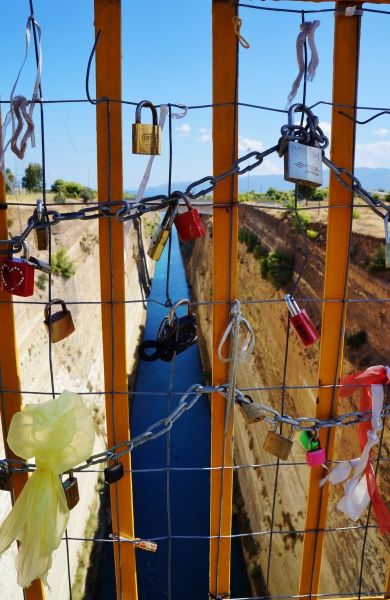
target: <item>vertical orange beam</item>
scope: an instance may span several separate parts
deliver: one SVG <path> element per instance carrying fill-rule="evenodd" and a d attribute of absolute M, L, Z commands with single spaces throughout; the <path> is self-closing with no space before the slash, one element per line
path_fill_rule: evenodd
<path fill-rule="evenodd" d="M 101 284 L 103 344 L 108 447 L 130 438 L 129 421 L 127 366 L 126 351 L 124 244 L 123 224 L 113 219 L 100 219 L 99 224 L 100 270 Z M 96 96 L 121 99 L 121 0 L 95 0 L 95 30 L 101 32 L 96 51 Z M 103 102 L 97 105 L 97 162 L 99 202 L 107 202 L 111 191 L 111 199 L 122 199 L 122 113 L 121 104 Z M 134 528 L 130 455 L 126 455 L 122 459 L 125 475 L 118 483 L 110 487 L 113 533 L 134 538 Z M 126 543 L 114 543 L 114 550 L 117 598 L 123 600 L 137 600 L 136 566 L 134 545 Z"/>
<path fill-rule="evenodd" d="M 226 382 L 226 365 L 218 360 L 217 350 L 219 342 L 229 322 L 229 301 L 236 298 L 237 276 L 237 230 L 238 226 L 237 197 L 237 177 L 221 181 L 214 192 L 214 206 L 231 200 L 235 204 L 229 209 L 216 209 L 213 213 L 213 354 L 212 362 L 213 386 Z M 213 45 L 213 103 L 234 102 L 236 98 L 236 71 L 238 67 L 236 51 L 237 39 L 233 31 L 232 19 L 235 14 L 235 8 L 229 0 L 213 0 L 212 7 Z M 213 108 L 213 173 L 218 174 L 230 168 L 233 160 L 237 155 L 237 113 L 233 105 Z M 211 471 L 210 525 L 211 536 L 225 535 L 229 536 L 231 532 L 233 471 L 229 468 L 223 471 L 219 470 Z M 211 467 L 224 465 L 230 467 L 232 463 L 233 426 L 231 421 L 225 441 L 224 432 L 225 404 L 219 394 L 213 394 L 211 404 Z M 230 588 L 230 538 L 210 540 L 210 592 L 215 595 L 228 593 Z"/>
<path fill-rule="evenodd" d="M 2 338 L 3 342 L 0 346 L 0 369 L 1 383 L 4 390 L 12 390 L 12 392 L 3 392 L 3 400 L 0 405 L 1 420 L 7 458 L 17 458 L 9 448 L 6 441 L 12 416 L 22 408 L 22 399 L 20 391 L 19 363 L 18 359 L 17 344 L 12 296 L 0 290 L 0 319 L 2 330 Z M 33 581 L 30 587 L 25 590 L 26 600 L 41 600 L 45 597 L 41 581 L 38 579 Z M 18 497 L 28 479 L 28 473 L 12 474 L 13 493 L 11 497 L 13 501 Z M 0 209 L 0 239 L 8 239 L 8 229 L 7 222 L 8 210 Z M 0 202 L 6 202 L 6 193 L 4 179 L 0 171 Z M 0 148 L 1 146 L 1 131 L 0 133 Z"/>
<path fill-rule="evenodd" d="M 353 195 L 330 174 L 327 244 L 322 320 L 319 374 L 319 385 L 333 385 L 339 379 L 343 355 L 343 338 L 342 333 L 345 317 L 345 305 L 342 300 L 346 297 L 349 259 L 349 242 L 352 214 Z M 360 31 L 360 16 L 349 17 L 337 15 L 335 19 L 334 43 L 333 102 L 354 106 L 356 102 L 357 92 Z M 355 127 L 354 122 L 340 115 L 338 106 L 334 106 L 332 112 L 332 136 L 330 158 L 337 165 L 352 170 L 354 165 Z M 305 533 L 300 586 L 300 594 L 317 594 L 319 586 L 320 571 L 324 537 L 323 533 Z M 327 485 L 320 489 L 319 482 L 323 475 L 322 469 L 311 469 L 311 475 L 307 506 L 306 529 L 313 530 L 325 528 L 329 489 Z M 331 416 L 335 390 L 331 388 L 319 388 L 316 418 L 325 419 Z M 322 429 L 320 436 L 322 446 L 326 446 L 328 460 L 332 459 L 334 444 L 334 432 Z M 343 9 L 352 3 L 338 2 L 335 9 Z M 355 109 L 342 109 L 352 117 L 355 117 Z M 331 208 L 341 204 L 347 206 L 342 208 Z M 339 302 L 325 302 L 339 298 Z"/>

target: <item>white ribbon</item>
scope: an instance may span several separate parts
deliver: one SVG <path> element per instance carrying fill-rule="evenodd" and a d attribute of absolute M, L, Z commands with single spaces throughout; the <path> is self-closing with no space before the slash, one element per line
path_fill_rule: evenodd
<path fill-rule="evenodd" d="M 335 467 L 331 473 L 321 480 L 320 485 L 324 485 L 327 482 L 334 484 L 344 482 L 344 495 L 338 503 L 337 508 L 346 514 L 350 518 L 355 521 L 360 517 L 369 504 L 370 500 L 365 474 L 365 470 L 368 462 L 371 449 L 380 441 L 377 432 L 383 428 L 381 414 L 383 405 L 384 393 L 382 384 L 371 384 L 372 413 L 371 422 L 372 429 L 367 432 L 367 441 L 360 458 L 341 462 Z M 387 373 L 389 378 L 389 369 L 387 366 Z"/>
<path fill-rule="evenodd" d="M 1 130 L 0 165 L 0 169 L 8 186 L 12 189 L 14 188 L 13 184 L 9 179 L 5 170 L 5 152 L 11 144 L 11 150 L 21 159 L 23 158 L 27 145 L 28 140 L 31 139 L 31 146 L 35 148 L 34 125 L 32 118 L 35 104 L 40 95 L 38 93 L 41 80 L 42 68 L 41 33 L 41 28 L 35 19 L 30 15 L 28 18 L 26 26 L 26 40 L 25 55 L 10 95 L 10 109 L 6 115 Z M 38 61 L 36 77 L 31 102 L 21 95 L 13 96 L 22 71 L 27 59 L 29 47 L 31 39 L 31 30 L 34 24 L 37 34 L 38 40 Z M 27 128 L 18 148 L 18 138 L 23 128 L 23 117 L 26 123 Z M 8 142 L 5 142 L 7 129 L 11 122 L 12 134 Z"/>

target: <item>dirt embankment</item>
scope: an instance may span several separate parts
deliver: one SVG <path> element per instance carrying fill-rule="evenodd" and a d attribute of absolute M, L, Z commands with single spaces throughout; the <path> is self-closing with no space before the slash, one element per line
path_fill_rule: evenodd
<path fill-rule="evenodd" d="M 263 423 L 248 426 L 236 406 L 235 425 L 235 461 L 237 465 L 262 464 L 262 467 L 238 469 L 240 493 L 235 495 L 242 528 L 246 531 L 263 533 L 242 539 L 254 594 L 264 593 L 261 574 L 269 579 L 269 592 L 276 596 L 298 593 L 307 497 L 310 470 L 304 462 L 305 456 L 295 436 L 295 442 L 288 461 L 277 468 L 274 457 L 262 448 L 269 428 Z M 286 343 L 287 309 L 283 299 L 285 290 L 276 291 L 268 281 L 261 279 L 259 262 L 244 244 L 239 244 L 238 293 L 244 316 L 249 319 L 256 333 L 256 346 L 249 361 L 238 368 L 238 385 L 242 388 L 266 387 L 271 389 L 250 393 L 255 400 L 281 410 L 281 391 Z M 364 269 L 364 265 L 377 246 L 384 243 L 377 234 L 365 235 L 354 233 L 352 237 L 351 265 L 349 271 L 349 298 L 364 301 L 347 304 L 346 336 L 362 331 L 366 332 L 367 338 L 356 350 L 346 349 L 343 373 L 353 372 L 371 364 L 387 364 L 386 343 L 390 330 L 386 304 L 367 301 L 376 298 L 389 298 L 388 276 L 373 276 Z M 357 591 L 361 556 L 363 551 L 364 529 L 329 531 L 325 536 L 320 593 L 337 595 Z M 286 378 L 287 386 L 309 386 L 305 389 L 288 389 L 285 394 L 283 412 L 293 416 L 311 416 L 315 414 L 319 343 L 306 349 L 299 342 L 294 331 L 290 331 Z M 265 211 L 241 205 L 239 227 L 251 230 L 267 250 L 281 249 L 294 255 L 296 270 L 301 266 L 303 248 L 302 237 L 294 230 L 291 218 L 278 211 Z M 212 222 L 207 219 L 207 238 L 196 241 L 187 263 L 187 272 L 194 300 L 203 301 L 212 299 Z M 321 300 L 325 266 L 325 225 L 317 221 L 310 226 L 320 233 L 315 240 L 308 240 L 309 258 L 296 297 Z M 363 574 L 363 588 L 365 592 L 383 591 L 387 575 L 387 552 L 383 539 L 375 529 L 369 529 L 365 547 L 365 566 Z M 336 458 L 351 458 L 359 453 L 356 427 L 336 431 Z M 335 508 L 340 495 L 339 487 L 330 491 L 327 527 L 331 529 L 354 525 Z M 201 346 L 204 355 L 211 347 L 211 306 L 199 306 L 199 323 L 203 338 Z M 299 305 L 307 310 L 320 330 L 322 302 L 301 301 Z M 390 476 L 380 466 L 379 483 L 386 499 L 390 490 Z M 349 399 L 343 399 L 336 408 L 339 413 L 347 412 L 354 406 Z M 389 449 L 389 433 L 386 427 L 382 455 L 387 456 Z M 366 513 L 355 525 L 363 525 L 368 517 Z M 252 301 L 259 299 L 269 301 L 261 304 Z M 274 534 L 270 535 L 272 519 L 274 523 Z"/>
<path fill-rule="evenodd" d="M 84 401 L 92 408 L 97 434 L 94 452 L 98 452 L 106 447 L 105 425 L 104 384 L 101 320 L 98 221 L 86 220 L 58 224 L 52 228 L 52 247 L 54 255 L 60 248 L 66 248 L 67 257 L 75 264 L 75 274 L 66 279 L 58 275 L 53 275 L 52 297 L 63 298 L 71 312 L 76 329 L 74 333 L 64 340 L 52 345 L 52 358 L 55 390 L 57 394 L 66 389 L 83 394 Z M 27 298 L 14 297 L 14 307 L 20 366 L 20 376 L 24 403 L 41 402 L 50 398 L 51 387 L 50 378 L 48 337 L 44 324 L 44 304 L 48 298 L 48 281 L 36 272 L 34 296 Z M 127 223 L 125 240 L 126 300 L 131 301 L 126 305 L 128 373 L 133 370 L 135 353 L 146 317 L 144 301 L 154 266 L 151 260 L 145 258 L 149 274 L 145 276 L 144 265 L 140 258 L 141 228 Z M 79 473 L 80 502 L 71 513 L 68 530 L 69 537 L 82 539 L 96 493 L 97 473 Z M 46 591 L 46 598 L 60 600 L 69 598 L 66 562 L 66 546 L 64 541 L 54 555 L 53 565 L 48 579 L 52 591 Z M 19 600 L 22 592 L 16 583 L 14 563 L 16 544 L 0 557 L 0 597 L 9 600 Z M 73 580 L 83 543 L 72 539 L 69 543 L 70 571 Z M 8 512 L 10 507 L 9 493 L 0 491 L 0 523 Z M 12 235 L 19 234 L 19 216 L 16 210 L 10 209 L 9 220 Z M 37 252 L 33 235 L 29 237 L 31 254 L 44 260 L 48 259 L 47 252 Z M 23 207 L 20 211 L 20 221 L 23 227 L 32 211 Z M 4 444 L 0 434 L 0 447 Z"/>

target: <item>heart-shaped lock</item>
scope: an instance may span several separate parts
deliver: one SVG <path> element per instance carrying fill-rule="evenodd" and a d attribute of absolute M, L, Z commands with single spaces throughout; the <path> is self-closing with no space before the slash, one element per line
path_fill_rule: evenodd
<path fill-rule="evenodd" d="M 3 261 L 0 266 L 0 286 L 3 291 L 16 295 L 25 297 L 30 296 L 34 293 L 34 269 L 33 265 L 29 263 L 29 254 L 28 245 L 25 240 L 22 245 L 24 254 L 22 258 L 9 258 Z"/>
<path fill-rule="evenodd" d="M 54 343 L 59 341 L 71 335 L 75 330 L 75 328 L 71 314 L 63 300 L 57 298 L 53 300 L 46 305 L 44 313 L 45 317 L 44 323 L 45 323 L 47 329 L 51 336 L 51 341 Z M 53 314 L 50 314 L 50 310 L 53 305 L 61 305 L 62 310 Z"/>

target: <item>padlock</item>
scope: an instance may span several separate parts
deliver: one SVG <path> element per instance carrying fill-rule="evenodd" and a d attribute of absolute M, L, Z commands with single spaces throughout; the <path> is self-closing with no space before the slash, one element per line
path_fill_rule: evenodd
<path fill-rule="evenodd" d="M 318 435 L 318 432 L 309 432 L 309 438 L 308 449 L 306 453 L 306 461 L 308 465 L 312 467 L 321 466 L 326 462 L 326 452 L 325 448 L 321 448 Z"/>
<path fill-rule="evenodd" d="M 314 438 L 312 432 L 303 430 L 305 431 L 301 431 L 300 435 L 299 436 L 299 440 L 302 446 L 305 451 L 311 450 L 315 450 L 319 448 L 319 440 Z"/>
<path fill-rule="evenodd" d="M 390 212 L 388 212 L 385 217 L 384 219 L 385 231 L 385 264 L 386 268 L 390 268 L 390 239 L 389 224 Z"/>
<path fill-rule="evenodd" d="M 161 128 L 157 123 L 157 111 L 155 106 L 148 100 L 144 100 L 137 105 L 135 116 L 135 124 L 132 125 L 132 150 L 133 154 L 155 155 L 159 155 L 161 151 Z M 152 124 L 145 124 L 141 123 L 141 111 L 143 107 L 147 107 L 151 109 L 152 113 Z"/>
<path fill-rule="evenodd" d="M 265 420 L 265 414 L 262 408 L 257 404 L 253 400 L 248 394 L 244 395 L 248 402 L 240 402 L 240 407 L 241 411 L 245 418 L 247 423 L 251 424 Z"/>
<path fill-rule="evenodd" d="M 5 461 L 0 461 L 0 490 L 3 491 L 11 491 L 12 489 L 11 474 L 9 470 L 8 463 Z"/>
<path fill-rule="evenodd" d="M 62 482 L 63 487 L 66 499 L 69 510 L 73 509 L 77 505 L 79 501 L 79 495 L 78 482 L 76 478 L 74 477 L 72 471 L 69 475 L 69 478 Z"/>
<path fill-rule="evenodd" d="M 118 482 L 124 475 L 124 470 L 123 465 L 118 459 L 118 461 L 104 469 L 104 477 L 106 484 L 110 484 Z"/>
<path fill-rule="evenodd" d="M 295 429 L 291 426 L 289 437 L 285 437 L 280 434 L 276 433 L 276 429 L 278 425 L 277 421 L 274 430 L 270 430 L 267 434 L 263 447 L 266 451 L 280 459 L 287 460 L 291 451 L 293 444 L 293 437 Z"/>
<path fill-rule="evenodd" d="M 34 293 L 34 267 L 29 261 L 29 251 L 27 242 L 25 240 L 22 244 L 24 253 L 22 258 L 9 258 L 3 261 L 0 266 L 0 286 L 2 290 L 12 294 L 25 297 L 30 296 Z"/>
<path fill-rule="evenodd" d="M 34 213 L 34 217 L 37 221 L 38 225 L 42 228 L 34 228 L 35 233 L 36 243 L 38 250 L 47 250 L 49 242 L 49 237 L 48 226 L 46 225 L 42 227 L 43 221 L 43 207 L 42 200 L 38 199 L 37 202 L 37 207 Z"/>
<path fill-rule="evenodd" d="M 56 298 L 47 304 L 44 311 L 45 318 L 44 323 L 51 337 L 51 341 L 54 343 L 59 341 L 67 337 L 76 330 L 73 321 L 70 311 L 68 310 L 64 301 L 58 298 Z M 61 305 L 62 309 L 54 314 L 50 314 L 50 310 L 54 305 Z"/>
<path fill-rule="evenodd" d="M 184 193 L 178 192 L 173 192 L 171 196 L 173 198 L 182 198 L 187 206 L 187 211 L 177 214 L 174 221 L 180 241 L 183 242 L 194 240 L 205 235 L 205 229 L 201 218 L 197 209 L 193 208 L 188 198 Z"/>
<path fill-rule="evenodd" d="M 323 153 L 322 148 L 312 145 L 309 132 L 302 127 L 294 125 L 294 113 L 297 111 L 305 113 L 307 117 L 318 124 L 318 120 L 308 108 L 301 104 L 293 104 L 288 111 L 288 125 L 282 128 L 282 135 L 284 130 L 291 133 L 285 135 L 284 139 L 288 143 L 281 146 L 284 156 L 284 180 L 295 183 L 315 187 L 321 186 L 323 181 L 322 176 L 322 159 Z M 302 134 L 306 139 L 306 143 L 296 140 L 302 138 Z M 298 136 L 294 136 L 294 130 L 299 132 Z"/>
<path fill-rule="evenodd" d="M 50 264 L 45 261 L 43 261 L 34 257 L 30 257 L 28 261 L 30 265 L 31 264 L 33 268 L 42 272 L 46 274 L 48 274 L 51 272 L 51 268 Z"/>
<path fill-rule="evenodd" d="M 135 548 L 150 552 L 156 552 L 158 547 L 157 543 L 147 540 L 141 540 L 135 537 L 135 541 L 134 546 Z"/>
<path fill-rule="evenodd" d="M 320 337 L 314 324 L 307 313 L 304 309 L 300 309 L 291 294 L 286 294 L 285 299 L 286 303 L 291 314 L 290 322 L 304 345 L 305 346 L 309 346 L 316 342 Z"/>
<path fill-rule="evenodd" d="M 150 241 L 150 244 L 147 253 L 152 260 L 159 261 L 169 236 L 172 226 L 177 214 L 178 208 L 178 200 L 172 205 L 170 205 L 165 214 L 161 223 L 157 227 Z"/>

